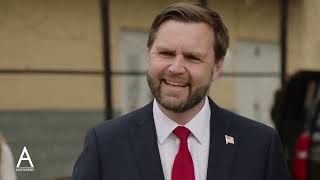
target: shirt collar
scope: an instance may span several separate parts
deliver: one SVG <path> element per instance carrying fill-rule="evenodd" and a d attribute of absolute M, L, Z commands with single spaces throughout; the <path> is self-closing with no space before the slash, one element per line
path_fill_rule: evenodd
<path fill-rule="evenodd" d="M 208 97 L 205 97 L 205 102 L 202 108 L 201 109 L 185 126 L 186 127 L 190 130 L 192 134 L 197 140 L 201 144 L 205 144 L 209 142 L 210 128 L 210 119 L 211 111 L 209 106 Z M 171 119 L 165 114 L 161 111 L 158 104 L 156 100 L 154 100 L 153 105 L 153 113 L 155 124 L 157 136 L 159 143 L 161 144 L 165 141 L 175 128 L 179 125 Z"/>

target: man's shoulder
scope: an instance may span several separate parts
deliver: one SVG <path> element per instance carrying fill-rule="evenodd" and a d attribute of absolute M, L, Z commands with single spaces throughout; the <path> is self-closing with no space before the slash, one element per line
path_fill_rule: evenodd
<path fill-rule="evenodd" d="M 213 100 L 209 98 L 209 102 L 211 110 L 212 112 L 213 110 L 213 119 L 215 115 L 220 117 L 216 117 L 221 120 L 225 123 L 225 127 L 229 130 L 235 133 L 253 134 L 258 133 L 256 134 L 265 133 L 275 133 L 275 129 L 269 126 L 262 123 L 241 115 L 234 112 L 232 112 L 224 108 L 218 106 Z"/>
<path fill-rule="evenodd" d="M 227 116 L 228 126 L 230 130 L 238 134 L 256 137 L 267 136 L 277 134 L 277 131 L 273 128 L 267 125 L 257 121 L 241 115 L 222 108 L 221 107 L 221 111 L 226 118 Z"/>
<path fill-rule="evenodd" d="M 152 103 L 150 103 L 145 106 L 141 108 L 131 112 L 115 118 L 108 120 L 107 120 L 96 125 L 93 129 L 97 135 L 98 136 L 102 135 L 105 136 L 109 136 L 107 135 L 113 136 L 116 134 L 123 133 L 127 132 L 129 130 L 133 127 L 137 125 L 140 121 L 145 119 L 148 118 L 152 118 Z"/>

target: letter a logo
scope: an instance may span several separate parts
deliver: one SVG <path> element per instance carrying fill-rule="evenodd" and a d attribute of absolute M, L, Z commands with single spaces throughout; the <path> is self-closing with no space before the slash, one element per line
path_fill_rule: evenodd
<path fill-rule="evenodd" d="M 18 169 L 21 169 L 18 171 L 22 171 L 20 170 L 25 171 L 33 171 L 34 167 L 32 161 L 28 152 L 27 148 L 24 146 L 18 162 L 16 168 L 16 169 L 18 172 L 17 168 Z M 28 162 L 30 166 L 28 167 L 20 167 L 20 165 L 22 161 L 28 161 Z"/>

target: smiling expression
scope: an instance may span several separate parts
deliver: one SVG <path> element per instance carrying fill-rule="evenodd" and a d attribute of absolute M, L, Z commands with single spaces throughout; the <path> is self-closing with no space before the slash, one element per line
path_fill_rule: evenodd
<path fill-rule="evenodd" d="M 192 108 L 204 100 L 204 98 L 207 94 L 212 80 L 218 78 L 222 68 L 222 60 L 215 64 L 214 53 L 214 35 L 211 27 L 204 23 L 186 23 L 170 20 L 163 23 L 160 27 L 156 35 L 155 41 L 149 50 L 149 58 L 147 75 L 148 83 L 152 93 L 160 105 L 167 110 L 175 112 L 184 112 Z"/>

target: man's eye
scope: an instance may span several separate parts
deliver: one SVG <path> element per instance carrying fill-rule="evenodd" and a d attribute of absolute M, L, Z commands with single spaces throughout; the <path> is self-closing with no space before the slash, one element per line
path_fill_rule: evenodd
<path fill-rule="evenodd" d="M 186 57 L 188 60 L 197 62 L 198 60 L 200 63 L 201 59 L 195 56 L 189 55 L 191 56 L 186 56 Z"/>
<path fill-rule="evenodd" d="M 171 52 L 163 51 L 164 52 L 159 52 L 160 55 L 168 57 L 174 56 L 175 55 Z"/>

